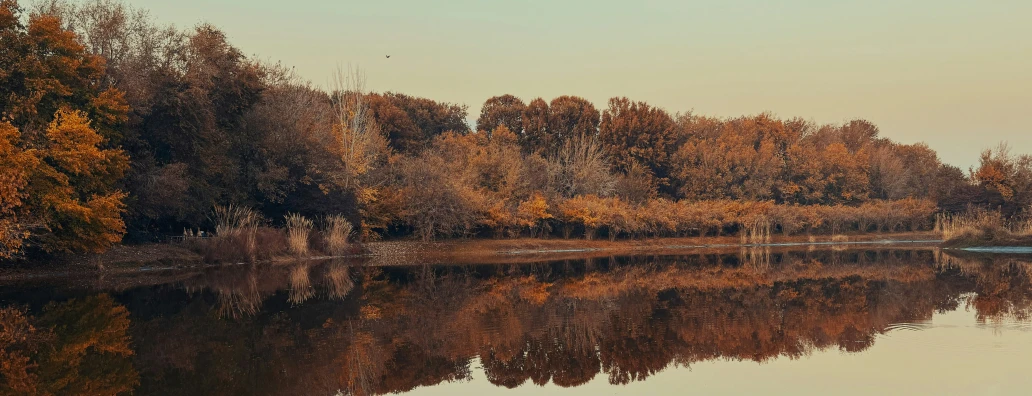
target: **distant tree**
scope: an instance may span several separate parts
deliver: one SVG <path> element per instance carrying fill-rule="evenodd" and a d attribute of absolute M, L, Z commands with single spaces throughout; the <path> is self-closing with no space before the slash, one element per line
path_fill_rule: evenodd
<path fill-rule="evenodd" d="M 435 101 L 429 99 L 388 92 L 383 94 L 370 94 L 368 99 L 371 112 L 376 123 L 389 140 L 393 148 L 404 153 L 416 153 L 424 148 L 437 136 L 445 132 L 468 133 L 470 127 L 466 124 L 467 106 Z"/>
<path fill-rule="evenodd" d="M 682 119 L 679 127 L 701 132 L 686 133 L 682 143 L 672 157 L 673 168 L 672 183 L 677 186 L 680 196 L 692 199 L 719 199 L 723 198 L 761 200 L 772 199 L 776 185 L 785 168 L 786 147 L 799 139 L 799 134 L 787 124 L 764 114 L 756 117 L 744 117 L 723 121 L 695 117 L 686 120 Z"/>
<path fill-rule="evenodd" d="M 1032 156 L 1026 155 L 1016 156 L 1012 154 L 1008 144 L 1001 142 L 997 147 L 984 150 L 980 155 L 978 167 L 970 170 L 972 180 L 985 191 L 987 196 L 983 198 L 985 203 L 1003 209 L 1006 214 L 1011 215 L 1027 210 L 1032 206 Z"/>
<path fill-rule="evenodd" d="M 804 204 L 827 204 L 858 203 L 868 198 L 869 190 L 868 161 L 866 151 L 861 151 L 852 155 L 842 143 L 834 143 L 823 147 L 815 145 L 812 141 L 803 141 L 789 149 L 787 164 L 789 175 L 778 187 L 782 201 Z"/>
<path fill-rule="evenodd" d="M 554 144 L 555 140 L 548 128 L 549 110 L 547 102 L 540 98 L 537 98 L 528 103 L 522 115 L 523 131 L 521 142 L 525 152 L 532 153 L 536 152 L 547 155 Z"/>
<path fill-rule="evenodd" d="M 671 194 L 669 181 L 670 171 L 670 154 L 674 146 L 676 134 L 676 126 L 670 115 L 665 111 L 642 102 L 633 102 L 626 98 L 611 98 L 609 102 L 609 107 L 603 112 L 599 129 L 600 140 L 610 157 L 615 171 L 627 172 L 633 163 L 637 162 L 649 169 L 656 179 L 661 193 Z"/>
<path fill-rule="evenodd" d="M 609 158 L 599 139 L 590 135 L 581 135 L 565 141 L 563 145 L 553 156 L 549 157 L 548 173 L 549 177 L 549 189 L 556 197 L 570 198 L 581 195 L 610 196 L 614 192 L 616 180 L 610 169 Z"/>
<path fill-rule="evenodd" d="M 839 128 L 840 139 L 845 146 L 851 153 L 855 153 L 873 144 L 879 136 L 879 130 L 877 126 L 865 120 L 852 120 Z"/>
<path fill-rule="evenodd" d="M 515 96 L 506 94 L 501 96 L 496 96 L 488 99 L 483 105 L 480 116 L 477 121 L 476 131 L 490 132 L 499 126 L 504 126 L 518 135 L 522 135 L 523 127 L 523 113 L 526 108 L 526 106 L 522 100 Z"/>
<path fill-rule="evenodd" d="M 595 136 L 598 132 L 598 127 L 600 114 L 590 102 L 585 99 L 574 96 L 561 96 L 552 100 L 548 108 L 548 130 L 552 132 L 555 139 L 564 140 L 579 136 Z"/>

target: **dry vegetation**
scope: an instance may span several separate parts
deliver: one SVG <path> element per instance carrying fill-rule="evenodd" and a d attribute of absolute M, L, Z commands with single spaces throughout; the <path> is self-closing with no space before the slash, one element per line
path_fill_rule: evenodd
<path fill-rule="evenodd" d="M 191 247 L 203 256 L 205 261 L 214 263 L 263 261 L 290 256 L 304 258 L 322 256 L 339 256 L 358 253 L 361 247 L 349 245 L 348 241 L 353 226 L 341 216 L 331 216 L 325 219 L 322 229 L 313 234 L 315 222 L 299 214 L 291 214 L 284 217 L 285 229 L 269 227 L 266 220 L 251 209 L 229 205 L 216 207 L 213 211 L 212 220 L 216 227 L 216 233 L 209 238 L 199 239 L 187 239 Z"/>
<path fill-rule="evenodd" d="M 1032 217 L 1006 219 L 999 211 L 980 210 L 976 209 L 954 215 L 944 214 L 937 216 L 936 227 L 943 234 L 944 246 L 953 247 L 1003 246 L 1015 247 L 1024 246 L 1032 246 Z"/>

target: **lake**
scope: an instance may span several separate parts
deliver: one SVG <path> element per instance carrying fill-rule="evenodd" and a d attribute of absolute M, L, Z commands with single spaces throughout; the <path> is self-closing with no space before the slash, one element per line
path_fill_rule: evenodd
<path fill-rule="evenodd" d="M 742 249 L 700 254 L 619 256 L 512 264 L 373 267 L 359 262 L 336 261 L 145 271 L 119 275 L 91 274 L 8 280 L 0 286 L 0 394 L 112 394 L 121 392 L 142 395 L 341 395 L 629 394 L 1028 394 L 1032 387 L 1029 361 L 1032 345 L 1032 257 L 966 254 L 957 258 L 932 247 L 880 247 L 876 249 Z"/>

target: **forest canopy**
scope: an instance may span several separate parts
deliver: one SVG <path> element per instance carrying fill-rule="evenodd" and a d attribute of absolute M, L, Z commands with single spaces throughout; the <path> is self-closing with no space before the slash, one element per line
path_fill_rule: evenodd
<path fill-rule="evenodd" d="M 500 95 L 486 99 L 474 126 L 468 124 L 467 106 L 393 92 L 368 92 L 361 69 L 341 69 L 331 88 L 325 90 L 295 75 L 290 67 L 245 56 L 219 28 L 204 23 L 186 30 L 156 23 L 147 12 L 110 0 L 42 1 L 26 7 L 13 0 L 0 0 L 0 229 L 0 259 L 26 252 L 99 252 L 117 243 L 158 241 L 187 229 L 213 229 L 209 215 L 213 206 L 230 204 L 254 208 L 267 220 L 295 212 L 312 218 L 343 214 L 367 239 L 414 236 L 426 239 L 468 236 L 544 235 L 571 227 L 589 234 L 602 227 L 610 237 L 677 234 L 679 226 L 644 226 L 681 220 L 655 218 L 658 210 L 673 205 L 690 210 L 732 213 L 734 208 L 781 208 L 779 213 L 815 213 L 809 223 L 779 218 L 772 227 L 785 233 L 828 226 L 829 207 L 857 231 L 871 231 L 875 223 L 843 215 L 860 207 L 920 207 L 925 221 L 936 211 L 955 212 L 973 206 L 1001 209 L 1007 215 L 1021 215 L 1032 205 L 1032 157 L 1012 154 L 1005 145 L 984 151 L 978 167 L 966 171 L 945 163 L 925 144 L 900 144 L 882 136 L 876 124 L 860 119 L 829 125 L 766 114 L 724 118 L 672 112 L 639 100 L 615 96 L 601 109 L 582 97 L 566 95 L 551 99 Z M 903 229 L 916 215 L 898 214 L 877 230 Z M 720 223 L 743 230 L 748 220 Z M 773 217 L 773 209 L 755 213 Z"/>

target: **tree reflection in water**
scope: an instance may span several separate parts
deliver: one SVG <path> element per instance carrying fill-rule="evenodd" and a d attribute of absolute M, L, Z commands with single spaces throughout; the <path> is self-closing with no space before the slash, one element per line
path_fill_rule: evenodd
<path fill-rule="evenodd" d="M 90 394 L 117 394 L 133 390 L 138 394 L 386 394 L 449 381 L 471 380 L 473 370 L 483 370 L 489 382 L 506 388 L 549 383 L 565 387 L 583 385 L 602 374 L 614 385 L 644 380 L 666 368 L 713 360 L 764 361 L 781 358 L 796 359 L 833 347 L 851 353 L 863 352 L 895 324 L 929 321 L 934 313 L 954 310 L 964 304 L 983 322 L 1027 321 L 1032 310 L 1030 264 L 1014 258 L 995 259 L 950 257 L 934 250 L 832 251 L 772 252 L 769 248 L 722 255 L 616 257 L 540 264 L 372 268 L 333 262 L 211 269 L 185 275 L 171 283 L 79 293 L 85 297 L 61 301 L 69 290 L 51 290 L 51 303 L 40 309 L 12 305 L 0 311 L 3 392 L 70 394 L 86 386 L 102 391 Z"/>

